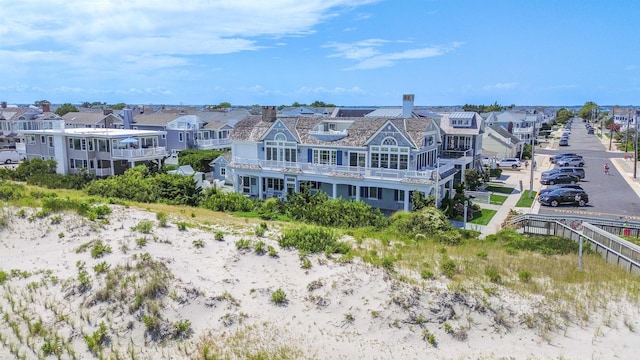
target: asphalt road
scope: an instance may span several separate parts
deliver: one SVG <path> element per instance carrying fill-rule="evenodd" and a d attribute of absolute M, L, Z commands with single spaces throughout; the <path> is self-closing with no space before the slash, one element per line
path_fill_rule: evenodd
<path fill-rule="evenodd" d="M 611 163 L 610 158 L 623 158 L 625 153 L 615 152 L 607 152 L 605 147 L 596 135 L 589 135 L 583 122 L 579 119 L 574 119 L 568 146 L 558 147 L 556 139 L 554 148 L 558 150 L 535 150 L 540 154 L 554 154 L 564 152 L 573 152 L 584 156 L 586 177 L 580 184 L 585 190 L 589 197 L 589 203 L 584 207 L 576 208 L 572 206 L 560 206 L 556 208 L 541 206 L 538 213 L 543 214 L 556 214 L 567 213 L 618 219 L 625 218 L 640 220 L 640 200 L 637 195 L 630 187 L 623 177 Z M 610 175 L 605 175 L 603 169 L 605 163 L 609 163 Z"/>

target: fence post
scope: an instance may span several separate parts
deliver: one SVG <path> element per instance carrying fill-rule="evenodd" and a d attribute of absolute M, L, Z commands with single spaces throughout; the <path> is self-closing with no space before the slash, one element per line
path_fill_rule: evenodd
<path fill-rule="evenodd" d="M 583 266 L 582 262 L 583 248 L 583 238 L 581 235 L 577 235 L 579 236 L 579 249 L 578 266 L 578 270 L 581 271 L 582 271 Z"/>

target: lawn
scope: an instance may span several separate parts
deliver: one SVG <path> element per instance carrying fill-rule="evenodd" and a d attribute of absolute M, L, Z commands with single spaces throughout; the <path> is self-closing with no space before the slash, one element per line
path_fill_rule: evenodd
<path fill-rule="evenodd" d="M 484 189 L 491 192 L 494 192 L 504 194 L 511 194 L 514 189 L 515 188 L 497 185 L 489 185 Z"/>
<path fill-rule="evenodd" d="M 535 199 L 537 192 L 533 191 L 533 196 L 534 197 L 530 198 L 530 190 L 524 190 L 520 198 L 516 204 L 515 206 L 518 207 L 531 207 Z"/>
<path fill-rule="evenodd" d="M 474 220 L 469 221 L 469 223 L 481 225 L 488 225 L 488 224 L 497 211 L 496 210 L 486 209 L 481 209 L 481 216 L 473 219 Z"/>
<path fill-rule="evenodd" d="M 504 203 L 508 197 L 509 196 L 493 194 L 493 192 L 490 196 L 490 204 L 496 205 L 500 205 L 504 204 Z"/>

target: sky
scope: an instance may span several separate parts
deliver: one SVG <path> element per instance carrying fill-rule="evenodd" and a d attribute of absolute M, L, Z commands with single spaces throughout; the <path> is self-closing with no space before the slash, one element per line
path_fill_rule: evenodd
<path fill-rule="evenodd" d="M 479 104 L 570 106 L 592 101 L 600 105 L 640 105 L 640 2 L 636 0 L 481 0 L 93 0 L 0 0 L 0 100 L 13 104 L 30 104 L 39 100 L 61 103 L 104 102 L 108 103 L 209 105 L 228 102 L 234 105 L 286 105 L 319 101 L 344 106 L 401 106 L 403 94 L 415 94 L 415 106 Z"/>

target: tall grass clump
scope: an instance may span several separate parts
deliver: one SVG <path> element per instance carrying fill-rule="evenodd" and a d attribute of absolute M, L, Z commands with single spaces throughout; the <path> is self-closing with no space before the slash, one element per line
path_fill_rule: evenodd
<path fill-rule="evenodd" d="M 311 226 L 302 226 L 302 227 L 285 230 L 278 241 L 281 248 L 288 248 L 292 247 L 308 253 L 316 253 L 321 252 L 347 254 L 351 249 L 351 245 L 345 242 L 338 241 L 338 236 L 336 232 L 328 228 Z"/>

